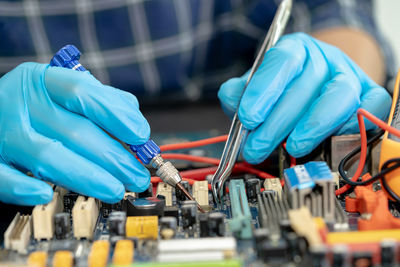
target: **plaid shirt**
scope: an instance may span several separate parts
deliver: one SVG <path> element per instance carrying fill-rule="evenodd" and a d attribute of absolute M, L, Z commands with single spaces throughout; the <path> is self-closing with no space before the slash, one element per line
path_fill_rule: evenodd
<path fill-rule="evenodd" d="M 189 99 L 194 100 L 204 97 L 215 97 L 220 84 L 228 78 L 240 75 L 250 67 L 260 40 L 262 40 L 275 13 L 279 0 L 79 0 L 72 1 L 53 0 L 0 0 L 0 73 L 4 74 L 20 63 L 27 61 L 47 62 L 58 49 L 67 44 L 75 44 L 83 53 L 81 61 L 100 81 L 133 93 L 143 102 L 148 102 Z M 383 50 L 389 70 L 393 70 L 390 53 L 373 20 L 370 0 L 297 0 L 294 5 L 287 32 L 299 31 L 308 32 L 336 26 L 346 26 L 365 30 L 377 39 Z"/>

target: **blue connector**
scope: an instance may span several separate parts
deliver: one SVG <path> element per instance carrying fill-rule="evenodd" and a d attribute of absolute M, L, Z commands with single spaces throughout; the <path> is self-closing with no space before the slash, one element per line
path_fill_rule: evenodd
<path fill-rule="evenodd" d="M 81 54 L 79 50 L 73 45 L 66 45 L 57 52 L 53 57 L 50 62 L 50 66 L 55 66 L 62 67 L 79 71 L 86 71 L 79 61 Z M 153 158 L 160 154 L 161 150 L 153 140 L 149 139 L 145 144 L 139 145 L 130 145 L 131 150 L 136 153 L 138 157 L 142 162 L 142 163 L 147 165 L 151 162 Z"/>

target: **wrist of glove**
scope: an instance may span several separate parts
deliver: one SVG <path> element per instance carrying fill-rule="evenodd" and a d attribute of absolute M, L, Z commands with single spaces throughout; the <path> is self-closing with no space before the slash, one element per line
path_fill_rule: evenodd
<path fill-rule="evenodd" d="M 240 96 L 248 76 L 248 72 L 239 78 L 230 79 L 222 85 L 218 93 L 224 111 L 230 115 L 238 109 L 238 115 L 240 120 L 247 129 L 251 130 L 242 152 L 246 161 L 255 164 L 264 161 L 276 147 L 287 138 L 286 149 L 293 157 L 300 157 L 309 153 L 325 139 L 333 134 L 346 134 L 358 132 L 358 125 L 355 111 L 359 108 L 363 108 L 382 119 L 386 119 L 389 113 L 391 102 L 391 98 L 387 91 L 369 78 L 351 59 L 337 48 L 317 40 L 303 33 L 296 33 L 282 37 L 276 45 L 267 52 L 261 65 L 248 85 L 240 101 Z M 372 123 L 366 121 L 367 130 L 375 128 Z"/>
<path fill-rule="evenodd" d="M 0 149 L 0 201 L 24 205 L 35 205 L 49 202 L 52 198 L 52 189 L 46 182 L 52 183 L 81 194 L 94 197 L 109 203 L 117 202 L 122 198 L 126 189 L 136 192 L 142 191 L 149 187 L 150 177 L 148 170 L 117 141 L 109 136 L 106 131 L 122 141 L 131 144 L 141 144 L 148 140 L 150 133 L 149 125 L 140 112 L 136 98 L 128 93 L 102 84 L 87 72 L 77 72 L 73 70 L 33 63 L 23 63 L 0 79 Z M 26 176 L 26 171 L 31 171 L 35 177 Z"/>

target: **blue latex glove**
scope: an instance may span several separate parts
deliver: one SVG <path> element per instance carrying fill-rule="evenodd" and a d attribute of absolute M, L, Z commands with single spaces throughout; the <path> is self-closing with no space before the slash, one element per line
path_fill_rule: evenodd
<path fill-rule="evenodd" d="M 387 91 L 371 80 L 351 59 L 338 49 L 302 33 L 296 33 L 282 37 L 276 45 L 266 53 L 264 60 L 249 84 L 240 103 L 238 114 L 240 120 L 247 129 L 251 130 L 243 150 L 243 155 L 246 161 L 254 164 L 259 163 L 266 159 L 274 149 L 280 143 L 287 137 L 287 150 L 293 157 L 300 157 L 309 153 L 326 138 L 333 134 L 357 133 L 358 129 L 356 114 L 357 108 L 363 108 L 384 120 L 388 115 L 391 104 L 391 98 Z M 248 72 L 243 77 L 230 79 L 222 85 L 218 94 L 224 110 L 229 114 L 233 114 L 237 107 L 240 95 L 248 77 Z M 370 122 L 366 121 L 367 129 L 375 128 Z"/>
<path fill-rule="evenodd" d="M 5 75 L 0 80 L 0 201 L 24 205 L 33 205 L 47 203 L 52 199 L 52 189 L 44 180 L 82 194 L 94 197 L 109 203 L 117 202 L 122 198 L 126 189 L 137 192 L 149 187 L 150 177 L 148 170 L 118 142 L 101 129 L 104 129 L 124 142 L 131 144 L 141 144 L 148 140 L 150 133 L 149 125 L 138 109 L 137 99 L 131 94 L 102 84 L 88 72 L 78 72 L 73 70 L 34 63 L 24 63 Z M 29 177 L 23 173 L 30 170 L 36 178 Z"/>

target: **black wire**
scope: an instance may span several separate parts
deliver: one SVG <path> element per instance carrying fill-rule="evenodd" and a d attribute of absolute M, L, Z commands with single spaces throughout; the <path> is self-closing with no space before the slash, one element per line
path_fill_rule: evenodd
<path fill-rule="evenodd" d="M 347 175 L 344 169 L 344 167 L 348 162 L 351 159 L 361 151 L 361 146 L 358 146 L 358 147 L 354 149 L 343 158 L 340 162 L 338 168 L 339 173 L 343 179 L 345 183 L 346 183 L 352 186 L 365 185 L 371 183 L 382 177 L 375 177 L 377 176 L 381 174 L 382 173 L 379 173 L 373 177 L 365 181 L 360 182 L 352 181 Z M 384 130 L 380 130 L 377 134 L 370 138 L 367 143 L 367 146 L 370 146 L 384 134 Z M 387 173 L 382 174 L 383 175 Z"/>
<path fill-rule="evenodd" d="M 400 202 L 400 198 L 397 194 L 393 192 L 387 183 L 385 178 L 383 176 L 381 179 L 381 183 L 383 186 L 385 190 L 395 201 Z M 395 158 L 390 160 L 389 160 L 385 162 L 382 166 L 382 169 L 389 169 L 396 166 L 396 165 L 400 166 L 400 163 L 398 163 L 389 168 L 387 168 L 389 165 L 395 162 L 400 162 L 400 158 Z"/>

